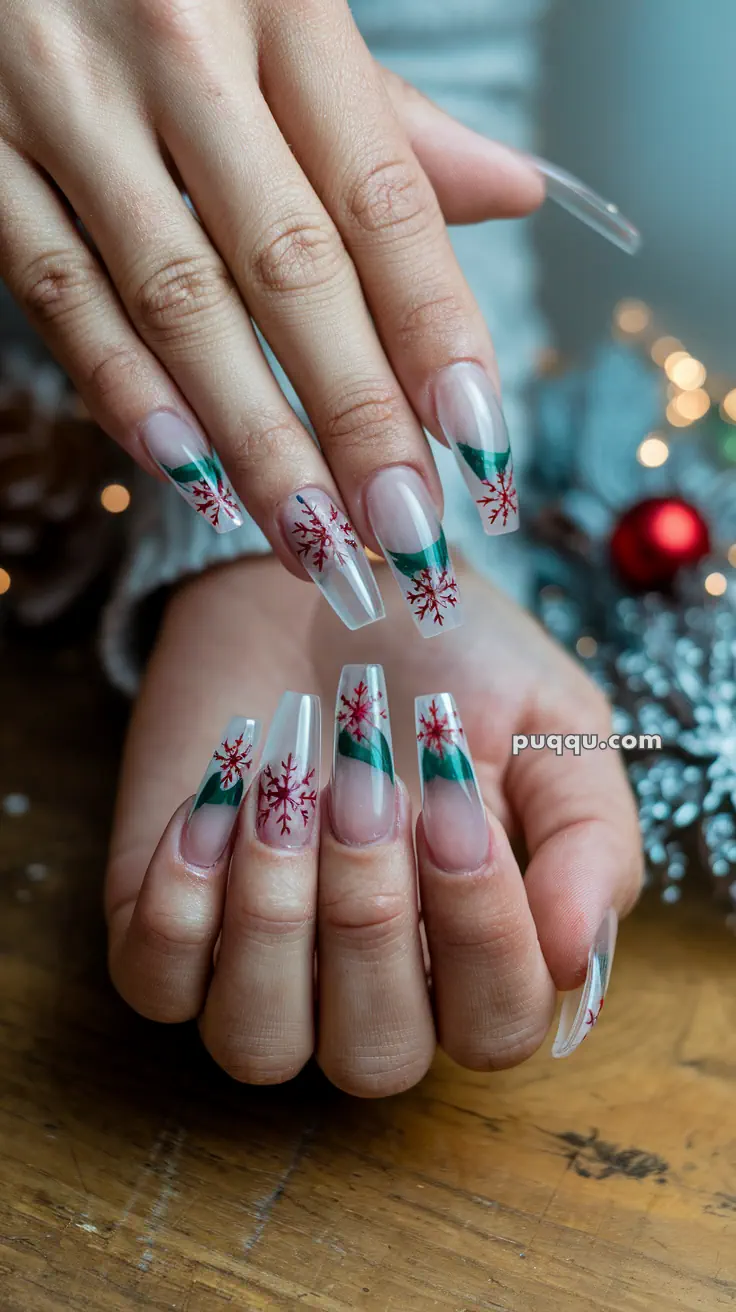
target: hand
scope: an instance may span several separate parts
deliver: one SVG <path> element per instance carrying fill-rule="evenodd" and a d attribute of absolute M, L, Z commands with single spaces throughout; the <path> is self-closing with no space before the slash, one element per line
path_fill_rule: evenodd
<path fill-rule="evenodd" d="M 321 808 L 321 847 L 317 817 L 318 757 L 303 714 L 301 752 L 297 752 L 294 717 L 279 712 L 281 742 L 270 737 L 263 754 L 272 774 L 251 788 L 234 830 L 235 807 L 203 806 L 187 824 L 192 797 L 222 727 L 234 712 L 270 721 L 284 687 L 322 696 L 326 738 L 331 738 L 332 710 L 341 666 L 363 654 L 315 594 L 282 575 L 273 559 L 229 565 L 184 586 L 172 601 L 135 711 L 125 757 L 106 891 L 112 977 L 121 994 L 143 1015 L 170 1023 L 198 1017 L 203 1039 L 215 1059 L 238 1080 L 265 1084 L 292 1078 L 312 1053 L 338 1087 L 366 1097 L 395 1093 L 423 1077 L 438 1041 L 457 1062 L 477 1070 L 497 1069 L 521 1062 L 541 1045 L 551 1020 L 556 993 L 589 984 L 581 1023 L 566 1028 L 564 1051 L 575 1046 L 596 1020 L 610 971 L 611 930 L 636 899 L 642 876 L 636 811 L 615 750 L 557 756 L 550 750 L 511 751 L 512 734 L 610 733 L 608 705 L 578 667 L 521 610 L 470 573 L 461 579 L 473 602 L 467 629 L 438 644 L 421 643 L 403 612 L 376 630 L 370 656 L 385 668 L 390 714 L 379 726 L 392 731 L 398 783 L 394 792 L 387 769 L 370 768 L 344 741 Z M 411 814 L 419 809 L 414 697 L 454 686 L 466 738 L 453 740 L 474 763 L 485 810 L 462 761 L 447 780 L 427 762 L 423 811 L 416 833 L 425 959 L 418 916 Z M 303 764 L 298 803 L 285 833 L 278 814 L 278 766 L 291 749 Z M 431 749 L 433 712 L 425 700 L 419 729 Z M 523 881 L 511 843 L 529 853 Z M 601 925 L 605 937 L 585 971 Z M 317 931 L 317 1000 L 312 981 Z"/>
<path fill-rule="evenodd" d="M 242 523 L 236 492 L 290 571 L 313 576 L 351 629 L 383 616 L 382 601 L 357 539 L 403 558 L 429 550 L 433 564 L 442 556 L 439 479 L 422 428 L 472 445 L 460 464 L 472 487 L 499 454 L 511 476 L 491 339 L 452 251 L 445 224 L 527 213 L 543 201 L 544 185 L 535 166 L 456 123 L 370 56 L 342 0 L 0 0 L 0 272 L 69 373 L 94 417 L 150 472 L 163 472 L 219 532 Z M 286 368 L 319 440 L 319 449 L 284 398 L 259 347 L 251 316 Z M 514 527 L 515 515 L 490 518 L 481 507 L 490 530 Z M 328 555 L 312 538 L 333 533 Z M 405 593 L 411 585 L 400 567 L 394 572 Z M 182 199 L 181 185 L 191 199 L 199 221 Z M 445 624 L 460 622 L 456 605 Z"/>

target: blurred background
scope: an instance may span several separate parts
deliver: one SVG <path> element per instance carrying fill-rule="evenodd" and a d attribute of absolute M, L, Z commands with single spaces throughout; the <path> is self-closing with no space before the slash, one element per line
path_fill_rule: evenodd
<path fill-rule="evenodd" d="M 645 245 L 640 255 L 632 261 L 548 205 L 536 222 L 543 270 L 543 302 L 563 351 L 577 353 L 607 332 L 612 305 L 624 296 L 644 298 L 669 332 L 683 340 L 712 369 L 736 374 L 736 276 L 734 268 L 734 218 L 736 214 L 736 1 L 727 0 L 556 0 L 545 23 L 544 97 L 541 153 L 579 176 L 615 203 L 642 229 Z"/>

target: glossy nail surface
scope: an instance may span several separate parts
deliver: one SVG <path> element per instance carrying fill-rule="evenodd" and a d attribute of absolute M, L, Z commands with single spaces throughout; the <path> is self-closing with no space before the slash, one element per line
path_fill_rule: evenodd
<path fill-rule="evenodd" d="M 162 410 L 149 416 L 141 427 L 141 437 L 151 457 L 181 495 L 218 533 L 224 534 L 243 525 L 243 511 L 235 492 L 223 470 L 217 453 L 210 448 L 200 434 L 174 412 Z"/>
<path fill-rule="evenodd" d="M 349 629 L 355 630 L 383 618 L 385 613 L 382 599 L 374 576 L 362 546 L 353 527 L 344 514 L 322 489 L 305 488 L 288 498 L 281 512 L 282 525 L 292 549 L 337 615 Z"/>
<path fill-rule="evenodd" d="M 244 717 L 233 717 L 229 722 L 220 742 L 210 761 L 192 805 L 182 836 L 181 846 L 182 856 L 187 863 L 205 867 L 213 865 L 223 853 L 231 836 L 252 769 L 260 728 L 259 721 Z"/>
<path fill-rule="evenodd" d="M 512 532 L 519 526 L 518 497 L 514 481 L 513 464 L 507 427 L 501 406 L 492 380 L 479 364 L 462 361 L 440 370 L 433 387 L 438 422 L 455 455 L 462 474 L 478 509 L 484 530 L 489 536 Z"/>
<path fill-rule="evenodd" d="M 638 229 L 623 215 L 615 204 L 606 200 L 575 176 L 554 164 L 536 156 L 526 156 L 545 179 L 547 196 L 579 220 L 628 254 L 633 255 L 640 250 L 642 239 Z"/>
<path fill-rule="evenodd" d="M 372 528 L 399 585 L 416 624 L 422 636 L 429 637 L 457 627 L 463 622 L 458 586 L 443 530 L 432 501 L 421 477 L 410 467 L 393 466 L 380 471 L 372 480 L 366 493 L 366 507 Z"/>
<path fill-rule="evenodd" d="M 464 732 L 453 698 L 448 692 L 415 698 L 415 710 L 424 833 L 433 859 L 440 868 L 453 872 L 474 871 L 488 859 L 490 839 L 486 813 Z"/>
<path fill-rule="evenodd" d="M 586 978 L 580 989 L 564 995 L 558 1029 L 552 1051 L 553 1057 L 560 1058 L 570 1056 L 596 1025 L 600 1016 L 609 984 L 618 928 L 618 917 L 612 908 L 607 913 L 597 932 L 589 954 Z"/>
<path fill-rule="evenodd" d="M 321 745 L 321 714 L 319 697 L 293 692 L 286 692 L 281 698 L 269 730 L 263 751 L 258 781 L 256 828 L 258 837 L 270 846 L 287 849 L 304 847 L 316 836 L 319 795 L 319 776 Z"/>
<path fill-rule="evenodd" d="M 391 732 L 384 674 L 380 664 L 343 666 L 338 691 L 335 715 L 333 770 L 330 793 L 331 820 L 336 837 L 345 844 L 368 844 L 388 836 L 393 827 L 395 818 L 395 779 Z"/>

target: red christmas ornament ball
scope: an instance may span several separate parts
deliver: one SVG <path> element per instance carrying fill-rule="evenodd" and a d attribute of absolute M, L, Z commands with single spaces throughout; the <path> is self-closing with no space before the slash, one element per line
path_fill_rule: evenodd
<path fill-rule="evenodd" d="M 670 585 L 681 568 L 694 565 L 710 552 L 710 537 L 708 525 L 698 511 L 684 500 L 674 497 L 648 498 L 628 509 L 620 519 L 611 537 L 610 552 L 613 566 L 625 584 L 633 590 L 665 589 Z"/>

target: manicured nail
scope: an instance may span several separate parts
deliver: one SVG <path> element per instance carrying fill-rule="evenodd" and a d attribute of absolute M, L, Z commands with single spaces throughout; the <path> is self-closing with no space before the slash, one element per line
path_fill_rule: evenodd
<path fill-rule="evenodd" d="M 415 709 L 424 832 L 433 859 L 439 867 L 451 872 L 473 871 L 487 861 L 489 852 L 489 830 L 485 809 L 460 719 L 452 696 L 448 692 L 415 698 Z"/>
<path fill-rule="evenodd" d="M 586 979 L 579 989 L 564 995 L 559 1025 L 551 1055 L 556 1058 L 568 1057 L 580 1045 L 597 1023 L 601 1013 L 609 983 L 617 935 L 618 919 L 615 911 L 610 909 L 601 923 L 589 953 Z"/>
<path fill-rule="evenodd" d="M 518 526 L 518 499 L 514 478 L 509 436 L 503 413 L 493 382 L 484 369 L 476 363 L 461 361 L 440 370 L 434 382 L 434 398 L 439 424 L 455 455 L 461 472 L 478 508 L 484 530 L 489 536 L 513 532 Z"/>
<path fill-rule="evenodd" d="M 222 467 L 217 453 L 209 447 L 200 434 L 178 415 L 173 412 L 163 410 L 150 415 L 141 426 L 141 437 L 150 455 L 180 494 L 218 533 L 224 534 L 243 525 L 243 511 L 237 496 Z"/>
<path fill-rule="evenodd" d="M 344 844 L 369 844 L 387 836 L 393 828 L 395 817 L 395 780 L 391 732 L 384 675 L 381 665 L 344 665 L 339 683 L 335 715 L 333 771 L 330 793 L 331 820 L 336 837 Z"/>
<path fill-rule="evenodd" d="M 197 792 L 182 835 L 181 848 L 186 863 L 204 867 L 213 865 L 225 850 L 230 839 L 249 778 L 260 731 L 259 721 L 244 717 L 234 717 L 229 721 L 218 748 L 213 755 Z"/>
<path fill-rule="evenodd" d="M 283 526 L 292 549 L 337 615 L 351 631 L 384 618 L 385 612 L 380 593 L 363 548 L 352 525 L 341 510 L 322 489 L 305 488 L 288 498 L 281 512 Z"/>
<path fill-rule="evenodd" d="M 584 224 L 630 255 L 636 254 L 642 245 L 641 233 L 620 211 L 616 205 L 606 200 L 575 176 L 554 164 L 536 156 L 526 156 L 545 179 L 547 196 Z"/>
<path fill-rule="evenodd" d="M 287 691 L 282 696 L 271 724 L 262 756 L 258 785 L 256 832 L 261 841 L 273 847 L 289 849 L 305 847 L 316 834 L 319 792 L 319 775 L 321 744 L 321 711 L 319 697 Z"/>
<path fill-rule="evenodd" d="M 392 466 L 380 471 L 372 480 L 366 493 L 366 506 L 372 528 L 405 598 L 420 633 L 429 637 L 457 627 L 463 622 L 457 582 L 442 528 L 431 498 L 420 476 L 412 468 Z"/>

